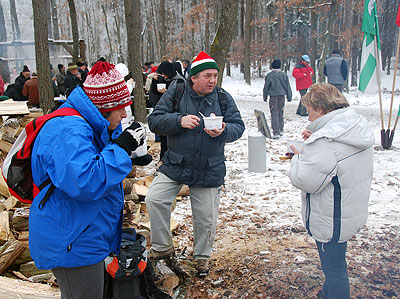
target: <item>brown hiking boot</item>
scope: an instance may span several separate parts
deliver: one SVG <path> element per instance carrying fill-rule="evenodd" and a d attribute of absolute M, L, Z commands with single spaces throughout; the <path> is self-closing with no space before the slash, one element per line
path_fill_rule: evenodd
<path fill-rule="evenodd" d="M 148 257 L 149 259 L 156 260 L 167 259 L 171 257 L 175 254 L 174 248 L 173 247 L 165 251 L 156 251 L 152 249 L 150 249 Z"/>
<path fill-rule="evenodd" d="M 209 266 L 209 261 L 204 259 L 200 259 L 202 260 L 196 260 L 196 265 L 195 267 L 197 271 L 197 275 L 200 277 L 204 277 L 208 275 L 210 271 Z"/>

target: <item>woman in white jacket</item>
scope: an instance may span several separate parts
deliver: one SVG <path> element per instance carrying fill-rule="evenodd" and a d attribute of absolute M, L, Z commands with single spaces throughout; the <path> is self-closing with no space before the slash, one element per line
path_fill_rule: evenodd
<path fill-rule="evenodd" d="M 290 178 L 293 185 L 302 190 L 302 218 L 308 232 L 316 241 L 322 268 L 326 278 L 322 291 L 323 298 L 338 298 L 343 299 L 350 298 L 350 293 L 346 259 L 347 241 L 362 228 L 366 222 L 368 214 L 368 205 L 373 169 L 372 146 L 374 142 L 373 132 L 365 118 L 348 107 L 348 100 L 331 84 L 314 84 L 302 100 L 308 111 L 310 123 L 303 133 L 305 146 L 301 153 L 293 146 L 294 156 L 291 162 Z"/>

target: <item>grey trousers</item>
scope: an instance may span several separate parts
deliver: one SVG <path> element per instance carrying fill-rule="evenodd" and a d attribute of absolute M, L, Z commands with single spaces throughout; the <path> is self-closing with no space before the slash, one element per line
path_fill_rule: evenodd
<path fill-rule="evenodd" d="M 279 135 L 283 131 L 284 125 L 283 112 L 284 114 L 285 97 L 283 96 L 270 96 L 269 104 L 271 116 L 271 125 L 273 132 L 274 135 Z"/>
<path fill-rule="evenodd" d="M 171 179 L 160 172 L 152 183 L 145 199 L 150 219 L 152 249 L 156 251 L 165 251 L 173 247 L 172 236 L 170 229 L 171 205 L 183 185 Z M 190 197 L 192 212 L 194 236 L 194 259 L 208 259 L 210 256 L 215 237 L 216 228 L 220 198 L 220 187 L 208 188 L 190 187 Z"/>
<path fill-rule="evenodd" d="M 94 299 L 103 299 L 104 285 L 104 270 L 105 272 L 104 260 L 96 264 L 87 266 L 70 268 L 60 267 L 52 269 L 52 271 L 56 278 L 61 290 L 61 299 L 85 299 L 89 298 Z"/>

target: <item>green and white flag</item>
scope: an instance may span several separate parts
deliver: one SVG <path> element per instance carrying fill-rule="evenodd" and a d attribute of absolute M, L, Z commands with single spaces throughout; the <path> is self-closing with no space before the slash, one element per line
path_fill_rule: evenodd
<path fill-rule="evenodd" d="M 359 90 L 363 91 L 372 92 L 376 92 L 378 89 L 377 70 L 377 60 L 379 58 L 379 65 L 381 65 L 381 51 L 379 33 L 376 4 L 374 0 L 365 0 L 364 12 L 362 26 L 362 31 L 364 32 L 364 36 L 362 48 L 361 65 L 361 69 L 359 81 Z M 375 35 L 377 39 L 378 51 L 378 58 L 376 56 L 376 52 L 374 39 Z"/>

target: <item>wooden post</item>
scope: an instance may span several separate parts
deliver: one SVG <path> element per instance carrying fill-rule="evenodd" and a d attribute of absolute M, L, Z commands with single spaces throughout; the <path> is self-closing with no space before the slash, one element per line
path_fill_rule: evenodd
<path fill-rule="evenodd" d="M 385 146 L 385 133 L 383 117 L 382 97 L 381 92 L 381 80 L 380 75 L 381 69 L 379 55 L 377 39 L 376 34 L 374 37 L 375 48 L 376 64 L 377 81 L 378 85 L 379 99 L 380 108 L 381 126 L 381 144 L 384 148 Z"/>

